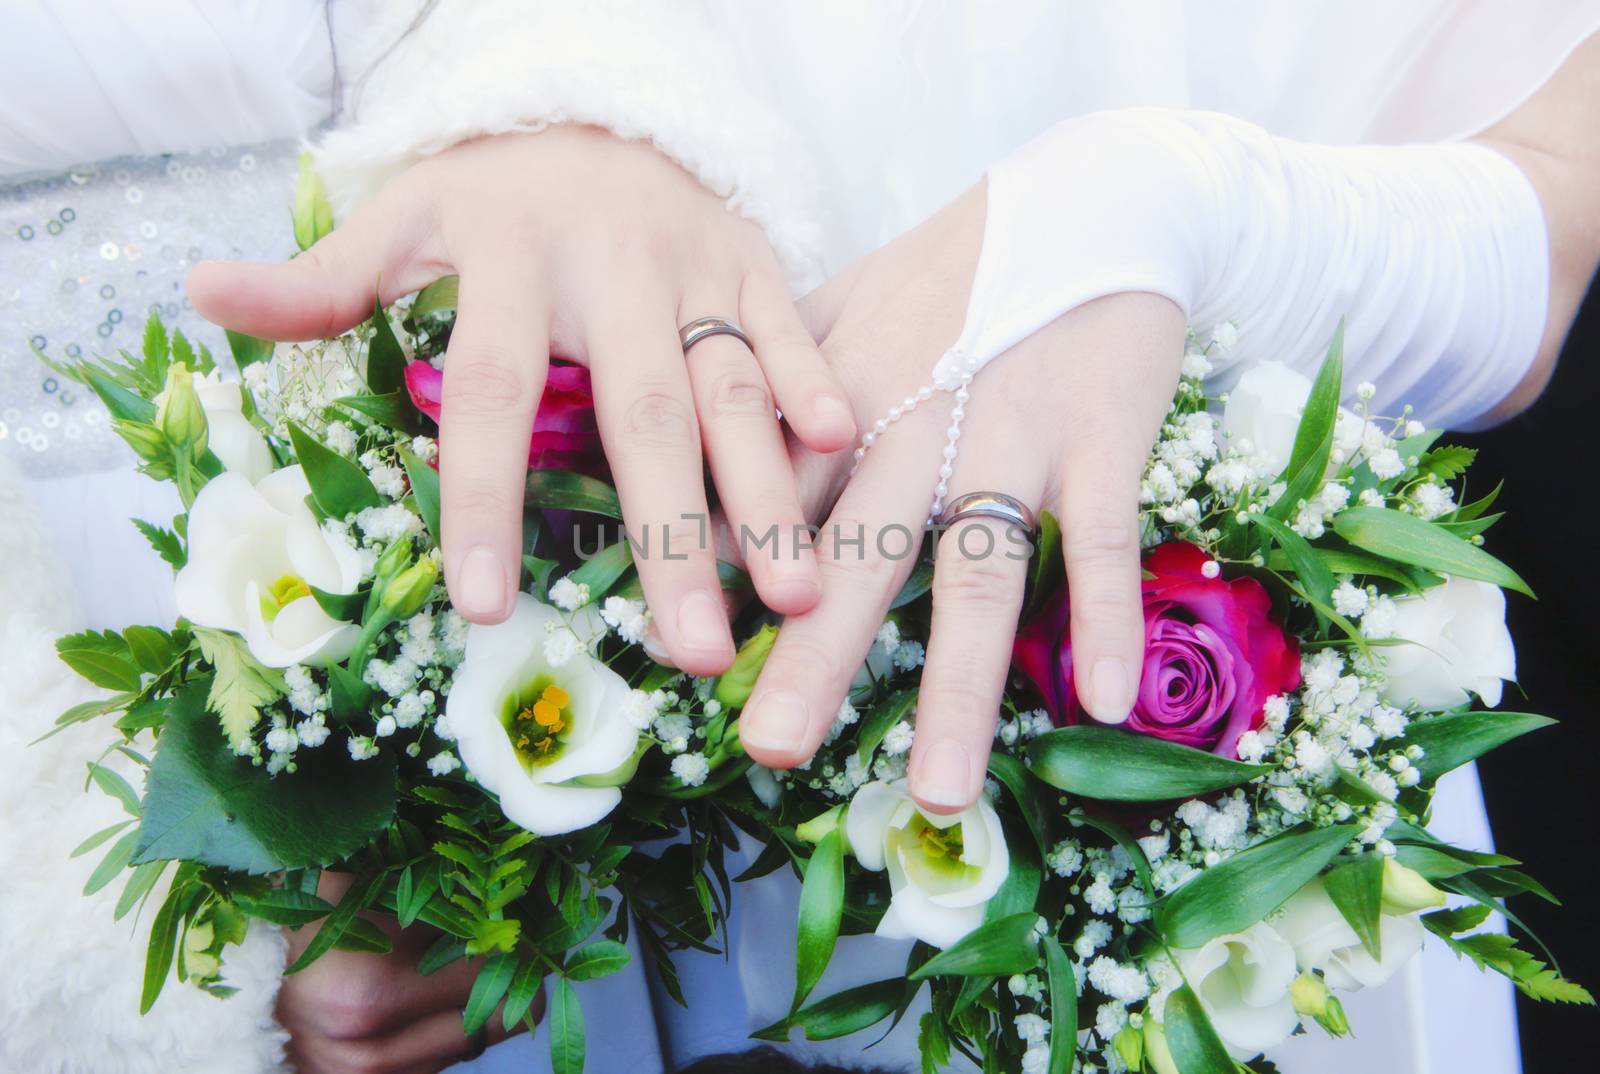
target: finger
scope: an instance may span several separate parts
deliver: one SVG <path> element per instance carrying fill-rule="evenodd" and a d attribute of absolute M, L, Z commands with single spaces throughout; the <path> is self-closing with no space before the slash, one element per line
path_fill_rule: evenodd
<path fill-rule="evenodd" d="M 1063 454 L 1059 478 L 1060 518 L 1070 606 L 1070 624 L 1077 695 L 1085 708 L 1099 722 L 1120 723 L 1128 718 L 1141 679 L 1144 645 L 1137 490 L 1152 446 L 1175 389 L 1182 348 L 1182 317 L 1173 306 L 1168 317 L 1126 318 L 1121 308 L 1130 296 L 1116 296 L 1083 306 L 1075 330 L 1074 361 L 1063 365 Z"/>
<path fill-rule="evenodd" d="M 375 199 L 310 248 L 289 261 L 260 263 L 208 261 L 196 265 L 187 278 L 188 293 L 198 312 L 210 322 L 266 339 L 297 340 L 333 337 L 373 315 L 374 294 L 386 305 L 450 272 L 428 208 L 429 188 L 414 177 L 401 176 L 382 189 Z"/>
<path fill-rule="evenodd" d="M 732 335 L 716 335 L 697 342 L 685 356 L 707 460 L 731 531 L 731 543 L 740 553 L 758 594 L 769 607 L 784 614 L 808 611 L 821 595 L 814 554 L 804 539 L 803 517 L 786 448 L 768 385 L 752 352 Z M 684 324 L 716 306 L 704 297 L 687 300 L 679 313 Z"/>
<path fill-rule="evenodd" d="M 743 281 L 738 302 L 740 322 L 752 341 L 756 358 L 784 418 L 802 443 L 816 452 L 832 453 L 853 443 L 856 425 L 844 390 L 828 366 L 799 315 L 774 258 L 771 263 L 752 270 Z"/>
<path fill-rule="evenodd" d="M 932 592 L 932 620 L 919 696 L 909 773 L 909 790 L 920 805 L 931 812 L 959 812 L 972 804 L 981 793 L 1010 662 L 1031 551 L 1031 535 L 1000 519 L 978 517 L 960 521 L 939 536 Z M 1034 508 L 1042 499 L 1045 467 L 1037 452 L 1001 439 L 1006 429 L 989 427 L 986 438 L 967 435 L 952 484 L 952 495 L 976 491 L 1003 492 Z"/>
<path fill-rule="evenodd" d="M 449 342 L 444 374 L 439 455 L 442 539 L 447 587 L 453 605 L 469 621 L 495 624 L 509 615 L 520 576 L 523 492 L 528 464 L 528 446 L 548 364 L 548 316 L 529 288 L 532 271 L 511 262 L 470 267 L 462 272 L 457 321 Z"/>
<path fill-rule="evenodd" d="M 936 426 L 919 413 L 898 424 L 896 435 L 877 442 L 821 528 L 817 544 L 823 594 L 815 609 L 785 621 L 740 722 L 742 743 L 754 760 L 769 767 L 790 768 L 807 760 L 821 743 L 847 695 L 853 677 L 867 655 L 892 599 L 914 566 L 934 486 L 938 459 Z"/>
<path fill-rule="evenodd" d="M 634 559 L 651 613 L 673 664 L 694 675 L 718 674 L 732 662 L 734 649 L 712 546 L 695 408 L 674 321 L 675 306 L 662 302 L 615 307 L 585 329 L 600 433 L 620 497 L 628 530 L 635 543 Z"/>
<path fill-rule="evenodd" d="M 391 1071 L 397 1074 L 434 1074 L 455 1063 L 476 1057 L 484 1041 L 465 1033 L 462 1010 L 458 1008 L 438 1010 L 384 1035 L 350 1040 L 327 1038 L 307 1042 L 306 1051 L 315 1053 L 315 1060 L 324 1066 L 311 1069 L 335 1071 Z M 488 1027 L 491 1044 L 507 1038 L 497 1013 L 492 1015 Z"/>

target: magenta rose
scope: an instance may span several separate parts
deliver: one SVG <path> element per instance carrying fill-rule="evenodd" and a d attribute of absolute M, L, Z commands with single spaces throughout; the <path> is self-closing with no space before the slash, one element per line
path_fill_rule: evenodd
<path fill-rule="evenodd" d="M 1146 645 L 1139 687 L 1127 729 L 1234 759 L 1241 734 L 1260 727 L 1266 698 L 1296 690 L 1300 679 L 1298 643 L 1273 622 L 1268 594 L 1254 578 L 1206 578 L 1201 569 L 1210 557 L 1200 548 L 1184 543 L 1167 543 L 1148 553 L 1143 564 L 1149 577 L 1142 584 Z M 1033 683 L 1057 726 L 1093 722 L 1079 704 L 1075 688 L 1067 593 L 1064 588 L 1020 632 L 1014 648 L 1014 665 Z"/>
<path fill-rule="evenodd" d="M 604 477 L 607 471 L 595 416 L 589 371 L 581 366 L 553 360 L 549 366 L 544 392 L 540 402 L 529 444 L 529 467 L 536 469 L 563 469 Z M 418 409 L 437 422 L 440 418 L 444 373 L 426 361 L 416 360 L 406 365 L 405 380 L 408 392 Z"/>

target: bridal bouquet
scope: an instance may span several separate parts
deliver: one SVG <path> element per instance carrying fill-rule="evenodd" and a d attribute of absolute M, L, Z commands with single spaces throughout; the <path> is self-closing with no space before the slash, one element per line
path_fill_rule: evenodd
<path fill-rule="evenodd" d="M 1337 994 L 1382 984 L 1431 938 L 1536 999 L 1592 1003 L 1591 995 L 1503 933 L 1481 929 L 1492 912 L 1521 927 L 1505 897 L 1551 894 L 1508 857 L 1451 847 L 1427 832 L 1429 805 L 1438 778 L 1549 719 L 1493 709 L 1515 670 L 1502 589 L 1528 592 L 1519 576 L 1482 549 L 1498 489 L 1466 503 L 1457 498 L 1473 454 L 1405 416 L 1384 420 L 1365 411 L 1372 386 L 1358 387 L 1358 410 L 1341 409 L 1342 338 L 1336 340 L 1314 383 L 1280 364 L 1252 368 L 1222 400 L 1207 399 L 1201 380 L 1236 330 L 1224 324 L 1203 347 L 1192 341 L 1182 381 L 1141 483 L 1146 651 L 1137 703 L 1123 726 L 1096 725 L 1078 706 L 1056 523 L 1045 517 L 983 799 L 958 816 L 923 813 L 905 790 L 927 606 L 907 601 L 885 623 L 860 689 L 840 712 L 826 746 L 803 770 L 778 774 L 763 869 L 791 863 L 802 873 L 793 1013 L 760 1035 L 825 1039 L 902 1019 L 924 987 L 932 1000 L 919 1025 L 923 1071 L 939 1071 L 957 1051 L 986 1071 L 1189 1074 L 1268 1073 L 1264 1054 L 1313 1021 L 1335 1037 L 1353 1032 Z M 841 932 L 916 940 L 903 972 L 808 1004 Z"/>

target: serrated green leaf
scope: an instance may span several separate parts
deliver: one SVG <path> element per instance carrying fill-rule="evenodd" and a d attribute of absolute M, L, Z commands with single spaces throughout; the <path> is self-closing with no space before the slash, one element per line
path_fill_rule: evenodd
<path fill-rule="evenodd" d="M 577 995 L 570 982 L 563 978 L 556 978 L 550 993 L 550 1008 L 548 1014 L 550 1028 L 552 1074 L 582 1074 L 585 1058 L 586 1043 L 582 1012 Z"/>
<path fill-rule="evenodd" d="M 311 490 L 311 497 L 324 516 L 339 519 L 363 509 L 381 505 L 382 500 L 366 473 L 360 466 L 317 441 L 292 421 L 289 425 L 290 437 L 296 458 L 301 465 Z"/>
<path fill-rule="evenodd" d="M 797 937 L 796 986 L 790 1010 L 797 1010 L 805 1001 L 820 979 L 830 960 L 839 934 L 844 902 L 843 842 L 841 832 L 836 828 L 819 841 L 807 865 L 799 902 Z"/>
<path fill-rule="evenodd" d="M 1152 802 L 1203 794 L 1243 784 L 1271 770 L 1271 766 L 1251 765 L 1134 732 L 1099 725 L 1083 724 L 1052 730 L 1030 742 L 1026 751 L 1030 769 L 1044 782 L 1060 790 L 1098 800 Z"/>
<path fill-rule="evenodd" d="M 1490 907 L 1475 904 L 1436 911 L 1422 916 L 1420 920 L 1428 930 L 1442 937 L 1447 937 L 1479 927 L 1486 921 L 1492 912 Z"/>
<path fill-rule="evenodd" d="M 286 691 L 281 672 L 263 667 L 255 660 L 242 638 L 232 634 L 207 628 L 195 628 L 195 636 L 204 658 L 214 669 L 206 704 L 220 719 L 223 733 L 236 753 L 248 752 L 251 742 L 251 735 L 260 718 L 260 708 L 281 696 Z"/>
<path fill-rule="evenodd" d="M 1380 924 L 1381 920 L 1384 857 L 1376 853 L 1366 853 L 1356 860 L 1339 866 L 1330 871 L 1323 879 L 1326 892 L 1342 916 L 1356 934 L 1366 951 L 1376 961 L 1382 961 Z"/>
<path fill-rule="evenodd" d="M 87 631 L 61 637 L 55 644 L 59 657 L 78 674 L 98 686 L 120 692 L 136 692 L 140 689 L 141 675 L 122 636 L 110 630 L 101 632 Z"/>
<path fill-rule="evenodd" d="M 1376 555 L 1451 576 L 1480 580 L 1532 596 L 1532 591 L 1517 574 L 1490 554 L 1439 526 L 1403 512 L 1381 508 L 1353 507 L 1342 511 L 1332 520 L 1335 531 L 1349 543 Z"/>
<path fill-rule="evenodd" d="M 180 569 L 186 564 L 186 555 L 181 541 L 174 532 L 140 519 L 132 519 L 132 523 L 146 539 L 160 558 L 175 569 Z"/>
<path fill-rule="evenodd" d="M 1443 445 L 1420 455 L 1418 469 L 1421 474 L 1431 474 L 1446 482 L 1452 481 L 1458 477 L 1469 467 L 1478 454 L 1476 449 L 1458 445 Z"/>

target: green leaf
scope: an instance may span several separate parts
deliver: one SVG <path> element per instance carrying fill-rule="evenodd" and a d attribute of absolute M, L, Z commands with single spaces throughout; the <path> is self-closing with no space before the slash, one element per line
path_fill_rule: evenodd
<path fill-rule="evenodd" d="M 288 888 L 275 888 L 256 898 L 242 898 L 237 901 L 239 908 L 250 916 L 279 925 L 294 928 L 302 927 L 326 916 L 334 910 L 334 906 L 310 892 Z"/>
<path fill-rule="evenodd" d="M 1532 596 L 1532 591 L 1517 574 L 1490 554 L 1435 524 L 1396 510 L 1354 506 L 1341 512 L 1332 520 L 1335 531 L 1351 544 L 1377 555 L 1451 576 L 1485 581 Z"/>
<path fill-rule="evenodd" d="M 1306 594 L 1324 606 L 1330 605 L 1335 582 L 1334 575 L 1323 560 L 1302 537 L 1282 522 L 1267 515 L 1248 515 L 1253 524 L 1267 531 L 1288 558 L 1295 574 Z"/>
<path fill-rule="evenodd" d="M 177 650 L 171 635 L 159 629 L 148 626 L 129 626 L 122 631 L 130 654 L 141 670 L 155 675 L 165 670 L 177 656 Z"/>
<path fill-rule="evenodd" d="M 1027 603 L 1021 619 L 1026 620 L 1053 595 L 1062 583 L 1064 575 L 1064 562 L 1061 555 L 1062 532 L 1058 519 L 1050 511 L 1040 511 L 1039 526 L 1035 542 L 1035 551 L 1030 565 L 1027 586 Z"/>
<path fill-rule="evenodd" d="M 1077 1034 L 1077 1012 L 1078 1000 L 1074 973 L 1070 961 L 1055 936 L 1047 935 L 1043 943 L 1046 963 L 1051 1017 L 1051 1049 L 1047 1074 L 1072 1074 Z"/>
<path fill-rule="evenodd" d="M 83 891 L 85 896 L 91 895 L 106 887 L 130 862 L 137 842 L 138 832 L 134 831 L 126 834 L 115 843 L 97 865 L 86 882 Z"/>
<path fill-rule="evenodd" d="M 439 544 L 443 537 L 440 522 L 440 489 L 438 472 L 419 457 L 408 451 L 401 451 L 401 458 L 406 471 L 411 489 L 411 497 L 435 544 Z"/>
<path fill-rule="evenodd" d="M 186 557 L 181 540 L 171 531 L 139 519 L 132 519 L 132 523 L 146 539 L 161 559 L 175 569 L 180 569 L 186 564 Z"/>
<path fill-rule="evenodd" d="M 535 469 L 528 472 L 525 487 L 525 507 L 529 509 L 560 509 L 596 514 L 618 520 L 622 519 L 620 501 L 615 490 L 609 485 L 597 479 L 583 474 L 553 469 Z"/>
<path fill-rule="evenodd" d="M 339 750 L 304 750 L 296 756 L 300 769 L 294 776 L 275 778 L 233 753 L 217 724 L 204 707 L 207 683 L 203 678 L 186 685 L 174 697 L 148 777 L 135 862 L 173 858 L 257 874 L 299 867 L 326 866 L 348 857 L 385 828 L 393 815 L 395 802 L 395 763 L 391 750 L 367 761 L 353 762 Z"/>
<path fill-rule="evenodd" d="M 140 689 L 141 675 L 123 638 L 114 631 L 86 631 L 61 637 L 55 644 L 60 659 L 81 676 L 97 686 L 118 692 L 135 692 Z"/>
<path fill-rule="evenodd" d="M 498 953 L 489 956 L 477 974 L 463 1013 L 464 1030 L 469 1035 L 476 1033 L 484 1026 L 509 989 L 517 969 L 516 955 Z"/>
<path fill-rule="evenodd" d="M 1479 927 L 1486 921 L 1492 912 L 1491 907 L 1480 905 L 1467 905 L 1459 907 L 1439 910 L 1422 916 L 1420 920 L 1427 929 L 1442 937 L 1447 937 Z"/>
<path fill-rule="evenodd" d="M 857 737 L 857 760 L 865 767 L 869 765 L 874 753 L 890 729 L 902 720 L 908 720 L 915 707 L 918 695 L 916 690 L 905 690 L 896 693 L 873 707 L 861 720 Z"/>
<path fill-rule="evenodd" d="M 383 955 L 393 951 L 393 941 L 373 922 L 365 918 L 357 917 L 352 919 L 334 943 L 336 949 L 349 952 Z"/>
<path fill-rule="evenodd" d="M 891 601 L 890 610 L 898 609 L 914 602 L 919 599 L 931 590 L 934 572 L 932 564 L 924 561 L 918 563 L 913 569 L 911 574 Z"/>
<path fill-rule="evenodd" d="M 225 333 L 236 368 L 242 372 L 247 367 L 258 362 L 271 360 L 275 345 L 272 341 L 257 338 L 228 328 Z"/>
<path fill-rule="evenodd" d="M 1431 474 L 1446 482 L 1456 479 L 1469 467 L 1476 457 L 1477 449 L 1456 445 L 1443 445 L 1420 455 L 1418 469 L 1421 474 Z"/>
<path fill-rule="evenodd" d="M 1267 511 L 1273 518 L 1282 520 L 1293 516 L 1302 500 L 1310 498 L 1320 490 L 1324 481 L 1332 448 L 1342 383 L 1343 363 L 1344 323 L 1342 318 L 1308 396 L 1297 431 L 1290 458 L 1282 476 L 1286 489 Z"/>
<path fill-rule="evenodd" d="M 1453 522 L 1459 522 L 1475 520 L 1486 514 L 1498 500 L 1505 483 L 1501 481 L 1485 496 L 1477 500 L 1463 505 L 1459 507 L 1446 518 Z"/>
<path fill-rule="evenodd" d="M 430 284 L 419 292 L 411 307 L 411 316 L 416 319 L 442 313 L 452 312 L 457 308 L 459 296 L 459 276 L 451 275 L 439 279 Z"/>
<path fill-rule="evenodd" d="M 1035 928 L 1040 919 L 1037 913 L 1030 911 L 1015 914 L 986 923 L 930 959 L 909 976 L 914 982 L 938 975 L 966 976 L 985 975 L 1007 975 L 1027 972 L 1039 964 L 1038 937 Z"/>
<path fill-rule="evenodd" d="M 1406 746 L 1417 745 L 1423 749 L 1425 755 L 1416 764 L 1424 782 L 1430 782 L 1522 735 L 1555 724 L 1555 720 L 1539 715 L 1513 712 L 1480 711 L 1449 714 L 1413 720 L 1407 728 L 1403 741 Z"/>
<path fill-rule="evenodd" d="M 304 471 L 314 502 L 325 517 L 339 519 L 366 508 L 379 506 L 383 501 L 365 472 L 360 466 L 317 441 L 293 422 L 288 425 L 294 453 Z"/>
<path fill-rule="evenodd" d="M 1380 928 L 1384 858 L 1378 853 L 1367 853 L 1354 861 L 1334 868 L 1324 878 L 1325 889 L 1331 900 L 1374 960 L 1382 960 Z"/>
<path fill-rule="evenodd" d="M 502 1013 L 502 1025 L 509 1033 L 527 1015 L 537 995 L 542 981 L 541 964 L 538 960 L 529 960 L 519 966 L 508 991 Z"/>
<path fill-rule="evenodd" d="M 361 591 L 347 594 L 330 593 L 315 586 L 307 586 L 319 607 L 335 620 L 360 623 L 369 594 Z"/>
<path fill-rule="evenodd" d="M 593 601 L 597 602 L 607 594 L 615 583 L 632 563 L 631 547 L 625 539 L 608 546 L 584 562 L 569 575 L 574 583 L 588 586 Z"/>
<path fill-rule="evenodd" d="M 384 395 L 397 392 L 405 394 L 404 370 L 406 362 L 404 351 L 397 339 L 379 299 L 375 297 L 373 314 L 369 321 L 373 333 L 368 352 L 367 375 L 368 385 L 374 395 Z"/>
<path fill-rule="evenodd" d="M 133 820 L 124 820 L 102 829 L 87 838 L 70 852 L 69 857 L 73 859 L 80 857 L 102 845 L 134 822 Z"/>
<path fill-rule="evenodd" d="M 1235 1074 L 1237 1068 L 1220 1039 L 1191 987 L 1185 984 L 1167 998 L 1163 1023 L 1167 1044 L 1180 1074 Z"/>
<path fill-rule="evenodd" d="M 292 211 L 293 232 L 298 248 L 303 252 L 333 230 L 332 210 L 323 182 L 314 167 L 312 155 L 308 152 L 301 152 L 298 162 L 298 172 Z"/>
<path fill-rule="evenodd" d="M 990 774 L 1009 791 L 1032 835 L 1036 845 L 1041 852 L 1047 852 L 1050 846 L 1050 818 L 1054 807 L 1053 796 L 1045 792 L 1045 785 L 1020 761 L 1009 755 L 996 752 L 990 755 L 988 766 Z"/>
<path fill-rule="evenodd" d="M 344 721 L 353 721 L 370 712 L 373 698 L 373 689 L 354 673 L 339 665 L 328 665 L 332 713 Z"/>
<path fill-rule="evenodd" d="M 87 766 L 92 780 L 103 792 L 118 800 L 129 815 L 135 818 L 140 817 L 142 812 L 139 797 L 127 780 L 118 773 L 102 765 L 91 762 Z"/>
<path fill-rule="evenodd" d="M 807 865 L 798 909 L 796 985 L 791 1010 L 798 1009 L 816 986 L 831 959 L 839 933 L 844 901 L 843 843 L 841 832 L 836 827 L 818 843 Z"/>
<path fill-rule="evenodd" d="M 565 976 L 570 980 L 583 981 L 609 976 L 623 969 L 632 958 L 626 946 L 612 939 L 601 939 L 580 948 L 568 956 L 564 971 Z"/>
<path fill-rule="evenodd" d="M 1134 732 L 1100 725 L 1082 724 L 1050 731 L 1028 743 L 1027 756 L 1031 769 L 1044 782 L 1060 790 L 1098 800 L 1152 802 L 1192 796 L 1236 786 L 1272 770 L 1271 766 L 1251 765 Z"/>
<path fill-rule="evenodd" d="M 417 972 L 422 976 L 428 976 L 461 959 L 466 956 L 465 944 L 458 938 L 448 935 L 441 935 L 429 948 L 418 961 Z"/>
<path fill-rule="evenodd" d="M 169 864 L 165 862 L 149 862 L 136 867 L 131 873 L 114 909 L 113 920 L 120 920 L 152 890 Z"/>
<path fill-rule="evenodd" d="M 894 1014 L 903 998 L 906 978 L 897 976 L 837 993 L 792 1014 L 787 1018 L 750 1034 L 755 1039 L 779 1042 L 786 1042 L 793 1028 L 803 1028 L 806 1039 L 815 1042 L 839 1038 L 869 1027 Z"/>
<path fill-rule="evenodd" d="M 355 881 L 320 927 L 297 959 L 284 970 L 284 975 L 292 975 L 306 969 L 336 944 L 358 914 L 369 905 L 382 885 L 384 877 L 381 873 Z"/>
<path fill-rule="evenodd" d="M 118 384 L 102 370 L 94 366 L 84 366 L 83 370 L 89 386 L 101 400 L 113 418 L 145 424 L 153 422 L 157 412 L 156 406 Z"/>
<path fill-rule="evenodd" d="M 1588 1005 L 1595 1004 L 1592 995 L 1583 987 L 1562 977 L 1543 962 L 1517 947 L 1514 938 L 1501 933 L 1485 933 L 1459 938 L 1435 931 L 1458 956 L 1466 956 L 1481 969 L 1491 969 L 1509 978 L 1530 999 Z"/>
<path fill-rule="evenodd" d="M 342 397 L 334 401 L 339 405 L 373 420 L 383 426 L 411 436 L 424 433 L 427 428 L 421 420 L 420 413 L 406 391 L 401 390 L 378 394 L 367 394 Z"/>
<path fill-rule="evenodd" d="M 1132 862 L 1141 887 L 1153 901 L 1156 897 L 1151 866 L 1148 857 L 1135 839 L 1122 826 L 1111 820 L 1085 814 L 1074 818 L 1077 822 L 1093 828 L 1108 836 L 1126 853 Z"/>
<path fill-rule="evenodd" d="M 582 1013 L 578 998 L 570 982 L 564 978 L 557 978 L 551 991 L 549 1011 L 552 1074 L 581 1074 L 584 1066 L 586 1041 Z"/>
<path fill-rule="evenodd" d="M 174 884 L 153 922 L 146 954 L 140 1008 L 141 1015 L 148 1013 L 162 990 L 173 962 L 186 892 L 184 887 Z"/>
<path fill-rule="evenodd" d="M 1155 928 L 1169 945 L 1182 948 L 1198 948 L 1217 936 L 1241 931 L 1262 920 L 1323 870 L 1357 834 L 1353 824 L 1286 833 L 1243 851 L 1207 870 L 1155 903 Z"/>
<path fill-rule="evenodd" d="M 195 635 L 204 658 L 215 670 L 206 704 L 220 719 L 223 732 L 235 753 L 249 752 L 251 735 L 260 717 L 259 709 L 287 691 L 280 672 L 263 667 L 255 660 L 242 638 L 226 632 L 205 628 L 195 628 Z"/>

